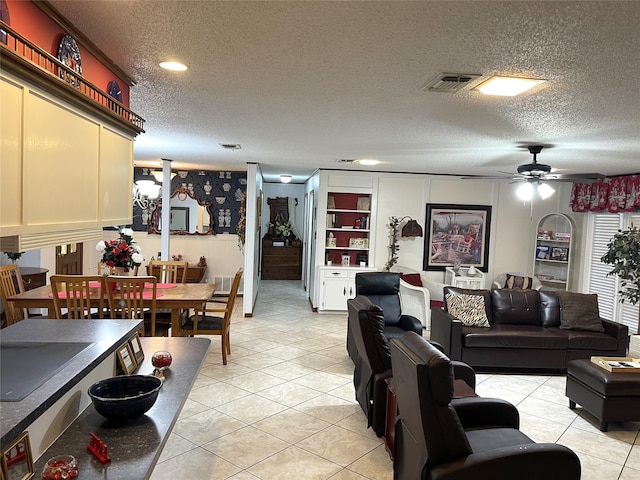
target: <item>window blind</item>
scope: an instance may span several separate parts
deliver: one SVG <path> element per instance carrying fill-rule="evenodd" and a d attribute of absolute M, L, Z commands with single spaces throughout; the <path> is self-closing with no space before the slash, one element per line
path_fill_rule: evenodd
<path fill-rule="evenodd" d="M 634 306 L 626 302 L 622 305 L 619 301 L 620 279 L 616 276 L 606 276 L 611 269 L 611 265 L 602 263 L 600 259 L 607 252 L 607 245 L 619 229 L 624 229 L 632 224 L 640 226 L 640 214 L 626 214 L 594 214 L 591 218 L 592 223 L 591 230 L 593 232 L 592 245 L 589 264 L 589 292 L 598 294 L 598 300 L 600 315 L 604 318 L 628 325 L 629 333 L 638 333 L 638 305 Z"/>

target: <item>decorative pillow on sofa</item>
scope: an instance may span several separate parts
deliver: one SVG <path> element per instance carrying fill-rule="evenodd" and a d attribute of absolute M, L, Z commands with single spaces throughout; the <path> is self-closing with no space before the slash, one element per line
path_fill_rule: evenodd
<path fill-rule="evenodd" d="M 531 277 L 515 276 L 517 275 L 507 274 L 505 283 L 504 288 L 509 289 L 532 289 L 533 280 Z"/>
<path fill-rule="evenodd" d="M 423 286 L 420 275 L 419 273 L 410 273 L 404 274 L 400 273 L 400 279 L 411 285 L 421 287 Z"/>
<path fill-rule="evenodd" d="M 604 328 L 600 319 L 597 298 L 597 294 L 586 294 L 562 291 L 555 292 L 559 298 L 560 308 L 560 329 L 570 329 L 603 332 Z"/>
<path fill-rule="evenodd" d="M 447 293 L 445 297 L 447 311 L 462 322 L 464 326 L 479 327 L 491 327 L 487 317 L 485 309 L 485 304 L 483 296 L 478 295 L 456 294 Z"/>

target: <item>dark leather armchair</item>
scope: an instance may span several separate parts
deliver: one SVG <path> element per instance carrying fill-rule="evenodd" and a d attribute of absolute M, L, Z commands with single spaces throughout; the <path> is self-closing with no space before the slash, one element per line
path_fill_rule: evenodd
<path fill-rule="evenodd" d="M 357 352 L 353 380 L 356 394 L 356 398 L 368 419 L 368 426 L 372 427 L 377 436 L 382 436 L 385 432 L 387 384 L 384 380 L 392 376 L 392 367 L 389 343 L 384 333 L 384 321 L 382 309 L 370 301 L 368 297 L 358 296 L 347 301 L 349 318 L 348 322 Z M 475 373 L 471 367 L 461 362 L 453 362 L 456 381 L 460 380 L 466 383 L 467 389 L 475 390 Z M 436 344 L 436 348 L 443 348 Z"/>
<path fill-rule="evenodd" d="M 394 480 L 423 480 L 508 479 L 538 480 L 542 478 L 564 480 L 580 479 L 581 469 L 577 455 L 567 447 L 551 443 L 535 443 L 519 430 L 519 416 L 516 408 L 506 401 L 486 398 L 463 398 L 452 404 L 453 388 L 453 371 L 451 360 L 418 335 L 408 333 L 391 341 L 391 351 L 399 414 L 395 434 Z"/>
<path fill-rule="evenodd" d="M 389 339 L 400 336 L 407 331 L 413 331 L 421 335 L 423 326 L 420 320 L 412 316 L 402 314 L 399 292 L 400 286 L 399 274 L 391 272 L 364 272 L 357 273 L 355 278 L 356 294 L 368 297 L 371 302 L 381 308 L 384 316 L 384 335 Z M 347 335 L 347 349 L 351 358 L 355 362 L 357 354 L 353 340 L 348 330 Z"/>

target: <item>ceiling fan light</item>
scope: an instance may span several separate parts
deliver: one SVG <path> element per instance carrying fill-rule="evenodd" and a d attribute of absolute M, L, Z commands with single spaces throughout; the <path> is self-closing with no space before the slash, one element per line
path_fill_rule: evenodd
<path fill-rule="evenodd" d="M 540 197 L 544 200 L 550 197 L 555 193 L 555 189 L 554 189 L 549 185 L 545 183 L 539 183 L 537 186 L 537 190 Z"/>
<path fill-rule="evenodd" d="M 532 199 L 533 195 L 533 189 L 534 191 L 532 184 L 528 182 L 525 183 L 524 183 L 517 189 L 516 193 L 519 199 L 523 200 L 524 201 L 528 201 Z"/>
<path fill-rule="evenodd" d="M 504 96 L 515 96 L 525 92 L 542 83 L 546 82 L 547 80 L 526 78 L 493 76 L 476 88 L 485 95 Z"/>

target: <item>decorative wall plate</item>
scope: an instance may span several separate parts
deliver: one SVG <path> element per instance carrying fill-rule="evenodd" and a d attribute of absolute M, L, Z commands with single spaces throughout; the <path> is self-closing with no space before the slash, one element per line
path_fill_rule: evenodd
<path fill-rule="evenodd" d="M 58 48 L 57 57 L 61 62 L 82 76 L 81 58 L 79 49 L 75 40 L 69 35 L 64 35 L 61 40 Z M 60 77 L 63 77 L 62 73 Z"/>
<path fill-rule="evenodd" d="M 118 84 L 115 80 L 111 80 L 108 84 L 107 89 L 107 93 L 113 98 L 120 102 L 122 102 L 122 93 L 120 88 Z"/>

